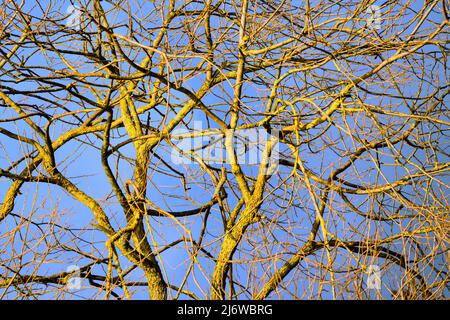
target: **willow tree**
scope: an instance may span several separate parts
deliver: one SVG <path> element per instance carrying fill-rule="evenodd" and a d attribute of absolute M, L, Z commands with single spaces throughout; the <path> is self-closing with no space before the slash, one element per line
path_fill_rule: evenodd
<path fill-rule="evenodd" d="M 2 298 L 85 298 L 218 299 L 357 299 L 380 298 L 433 299 L 449 297 L 448 109 L 450 85 L 448 71 L 449 15 L 446 1 L 352 1 L 232 0 L 98 1 L 5 1 L 1 1 L 0 52 L 0 249 L 0 290 Z M 259 139 L 250 147 L 253 137 L 266 134 L 268 139 Z M 210 148 L 222 154 L 208 158 Z"/>

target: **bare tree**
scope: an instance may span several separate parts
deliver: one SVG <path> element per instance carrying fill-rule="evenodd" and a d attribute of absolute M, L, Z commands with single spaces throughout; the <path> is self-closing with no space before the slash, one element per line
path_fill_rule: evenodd
<path fill-rule="evenodd" d="M 328 1 L 258 0 L 73 1 L 5 1 L 1 1 L 0 59 L 0 293 L 2 298 L 103 298 L 128 299 L 147 296 L 153 299 L 323 299 L 436 299 L 449 297 L 448 109 L 450 85 L 448 72 L 449 10 L 447 1 Z M 258 155 L 257 161 L 242 160 L 253 152 Z M 223 154 L 208 159 L 211 149 Z M 250 145 L 253 137 L 268 136 Z"/>

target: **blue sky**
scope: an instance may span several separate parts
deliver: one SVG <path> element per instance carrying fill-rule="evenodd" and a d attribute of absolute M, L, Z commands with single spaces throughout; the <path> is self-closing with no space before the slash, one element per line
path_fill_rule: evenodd
<path fill-rule="evenodd" d="M 53 211 L 57 212 L 56 222 L 79 230 L 86 242 L 70 243 L 81 248 L 90 248 L 91 242 L 95 243 L 93 250 L 107 256 L 104 244 L 106 237 L 99 232 L 94 232 L 90 224 L 93 218 L 88 209 L 65 193 L 58 187 L 47 185 L 26 184 L 16 204 L 14 214 L 33 218 L 37 223 L 49 220 L 46 216 Z M 72 179 L 79 188 L 100 201 L 107 211 L 115 228 L 124 226 L 125 218 L 116 199 L 109 197 L 111 189 L 101 166 L 98 148 L 102 142 L 92 134 L 87 141 L 85 136 L 56 151 L 56 160 L 65 166 L 64 174 Z M 165 209 L 175 211 L 195 208 L 211 199 L 215 188 L 208 183 L 190 183 L 188 192 L 182 189 L 180 177 L 171 177 L 157 170 L 167 170 L 158 158 L 153 157 L 151 166 L 157 169 L 151 173 L 148 198 Z M 179 285 L 190 262 L 185 247 L 181 244 L 175 248 L 164 252 L 160 257 L 164 264 L 164 276 L 169 283 Z M 285 224 L 294 223 L 291 227 L 299 237 L 308 235 L 310 223 L 306 217 L 312 215 L 310 207 L 302 207 L 304 199 L 308 197 L 306 189 L 299 189 L 294 200 L 297 206 L 290 209 L 283 218 Z M 154 242 L 161 246 L 188 235 L 174 222 L 164 218 L 149 218 Z M 346 160 L 342 155 L 334 152 L 314 152 L 305 146 L 299 153 L 308 155 L 305 164 L 322 173 L 328 172 L 340 161 Z M 75 255 L 57 251 L 50 254 L 40 268 L 37 274 L 48 274 L 65 270 L 72 264 L 85 265 L 90 259 L 72 260 Z M 24 152 L 25 145 L 20 147 L 10 139 L 0 136 L 0 168 L 6 168 Z M 7 246 L 7 254 L 22 250 L 23 242 L 35 248 L 34 252 L 43 252 L 45 245 L 37 240 L 39 236 L 38 229 L 32 228 Z M 209 221 L 209 227 L 204 242 L 211 243 L 210 248 L 217 249 L 220 244 L 218 238 L 223 232 L 220 213 L 213 208 Z M 186 288 L 201 297 L 209 293 L 209 286 L 199 267 L 195 264 L 193 273 L 196 278 L 191 277 Z M 232 94 L 230 84 L 223 84 L 223 92 L 214 91 L 215 95 L 209 93 L 202 101 L 207 105 L 220 104 L 219 108 L 225 110 Z M 244 95 L 256 98 L 245 100 L 248 106 L 260 110 L 265 109 L 265 102 L 257 98 L 268 90 L 252 84 L 244 86 Z M 277 252 L 296 250 L 295 245 L 289 244 L 290 236 L 280 228 L 274 230 L 272 236 L 281 242 L 272 241 Z M 373 162 L 360 162 L 357 166 L 359 173 L 366 172 L 368 182 L 386 182 L 379 176 Z M 198 238 L 202 224 L 203 215 L 179 219 L 191 232 L 194 239 Z M 297 290 L 310 290 L 309 283 L 301 273 L 308 272 L 307 261 L 291 273 L 290 279 L 300 278 Z M 343 149 L 352 145 L 354 140 L 344 136 L 336 129 L 332 129 L 327 136 L 335 141 L 337 146 Z M 236 275 L 243 278 L 249 268 L 255 268 L 255 274 L 262 274 L 267 266 L 245 263 L 236 265 Z M 84 280 L 82 290 L 67 293 L 66 298 L 90 297 L 98 289 L 92 288 Z M 383 173 L 388 180 L 407 173 L 399 166 L 383 166 Z M 132 176 L 132 165 L 122 160 L 118 165 L 122 184 Z M 347 122 L 350 127 L 363 136 L 362 118 L 348 117 Z M 4 234 L 14 226 L 18 218 L 11 216 L 0 224 L 0 234 Z M 3 128 L 16 132 L 26 132 L 27 128 L 21 122 L 1 124 Z M 209 275 L 215 265 L 210 259 L 199 255 L 199 264 Z M 73 235 L 55 226 L 57 237 L 52 241 L 67 242 Z M 194 91 L 198 89 L 203 81 L 202 76 L 197 76 L 183 84 Z M 164 142 L 156 149 L 169 164 L 171 160 L 168 144 Z M 139 1 L 142 6 L 135 16 L 145 16 L 153 7 L 152 3 Z M 343 77 L 330 62 L 323 73 L 330 77 Z M 357 58 L 350 66 L 354 74 L 364 74 L 368 69 L 360 66 Z M 53 125 L 52 134 L 53 139 L 68 129 L 62 123 Z M 433 70 L 430 66 L 430 71 L 436 74 L 437 82 L 449 81 L 448 75 L 442 70 Z M 400 99 L 386 97 L 384 102 L 399 105 L 398 111 L 408 111 Z M 38 18 L 42 13 L 33 1 L 27 1 L 25 11 L 31 10 Z M 64 14 L 70 1 L 58 1 L 53 11 Z M 134 157 L 132 143 L 120 149 L 124 157 Z M 41 54 L 36 54 L 27 63 L 31 65 L 42 64 L 45 57 Z M 417 89 L 414 80 L 402 89 L 405 94 L 414 94 Z M 0 195 L 4 195 L 11 181 L 0 177 Z M 193 176 L 199 168 L 196 164 L 187 166 L 187 170 L 181 167 L 177 169 Z M 379 208 L 383 207 L 363 197 L 353 196 L 354 203 L 364 202 Z M 162 119 L 159 113 L 151 111 L 151 124 L 157 126 Z M 21 258 L 26 262 L 43 259 L 29 252 Z M 243 241 L 240 249 L 254 251 L 250 238 Z M 71 110 L 79 109 L 79 101 L 75 98 L 65 106 Z M 311 147 L 319 150 L 327 141 L 319 137 Z M 29 82 L 16 85 L 21 89 L 33 89 L 38 85 Z M 171 92 L 172 98 L 182 104 L 186 98 L 179 93 Z M 15 115 L 11 110 L 4 108 L 1 112 L 1 119 Z M 94 267 L 94 273 L 105 275 L 106 265 Z M 140 288 L 135 298 L 148 298 L 145 288 Z M 351 220 L 357 225 L 366 221 L 353 213 Z M 119 143 L 127 138 L 116 134 L 112 140 L 113 145 Z M 193 119 L 204 121 L 204 117 L 199 110 L 192 114 Z M 371 84 L 369 89 L 381 91 L 393 89 Z M 136 270 L 129 279 L 142 280 L 142 273 Z M 322 298 L 331 298 L 329 286 L 325 285 Z M 229 206 L 235 205 L 238 198 L 230 192 Z M 244 167 L 245 172 L 251 175 L 256 174 L 255 167 Z M 125 21 L 123 16 L 111 14 L 110 20 Z M 393 162 L 391 154 L 379 159 L 386 163 Z M 290 168 L 280 168 L 280 176 L 285 176 L 290 172 Z M 278 212 L 279 207 L 262 207 L 265 211 Z M 430 16 L 430 20 L 440 22 L 442 18 L 438 14 Z M 275 175 L 269 182 L 275 185 L 282 180 Z M 286 85 L 295 85 L 298 79 L 291 78 L 286 81 Z M 387 123 L 391 120 L 389 116 L 380 116 L 379 121 Z M 126 269 L 130 262 L 121 258 L 122 269 Z M 381 98 L 377 97 L 365 102 L 379 104 Z M 24 274 L 35 271 L 26 266 L 20 271 Z M 345 223 L 338 220 L 336 229 L 347 227 Z M 335 196 L 335 206 L 341 206 L 344 202 Z M 54 292 L 43 293 L 42 298 L 54 297 Z M 310 131 L 311 137 L 321 132 L 322 128 Z M 338 256 L 336 260 L 336 268 L 345 260 Z M 419 8 L 421 3 L 415 1 L 411 11 Z M 74 49 L 81 44 L 73 40 L 70 44 Z M 412 152 L 412 147 L 404 146 L 404 153 Z M 138 62 L 143 56 L 143 50 L 135 57 Z M 340 118 L 335 123 L 342 126 L 346 125 Z M 422 97 L 432 88 L 425 86 Z M 41 0 L 41 6 L 45 8 L 49 2 Z M 415 156 L 420 160 L 425 156 L 419 152 Z M 199 283 L 205 292 L 198 289 L 194 281 Z M 237 253 L 235 259 L 240 260 L 244 255 Z M 9 239 L 1 238 L 0 247 Z M 392 223 L 393 232 L 400 228 Z M 280 259 L 275 266 L 279 266 L 284 262 Z M 382 295 L 389 296 L 385 287 Z M 287 201 L 273 201 L 280 205 Z M 116 166 L 112 157 L 109 164 Z M 192 58 L 192 65 L 199 62 Z M 283 187 L 276 193 L 283 194 Z M 297 286 L 293 284 L 289 288 L 293 290 Z M 432 25 L 427 22 L 422 28 Z M 5 297 L 14 297 L 13 292 Z M 389 199 L 382 204 L 389 205 Z M 182 44 L 187 39 L 179 39 Z M 344 210 L 338 214 L 347 214 Z M 258 226 L 252 226 L 250 232 Z M 310 74 L 312 79 L 317 74 Z M 61 110 L 48 111 L 57 113 Z M 448 140 L 441 143 L 448 145 Z M 105 3 L 104 8 L 111 7 Z M 50 53 L 47 59 L 53 58 Z M 438 159 L 443 162 L 449 159 Z M 380 266 L 385 262 L 379 261 Z M 362 182 L 357 180 L 349 182 Z"/>

